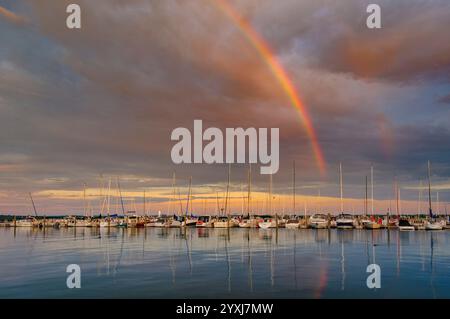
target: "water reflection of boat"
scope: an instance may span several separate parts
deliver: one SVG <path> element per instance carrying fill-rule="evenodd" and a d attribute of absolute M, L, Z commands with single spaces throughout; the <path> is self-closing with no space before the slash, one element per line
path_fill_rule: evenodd
<path fill-rule="evenodd" d="M 200 228 L 197 230 L 197 234 L 199 238 L 206 238 L 210 237 L 210 233 L 209 232 L 210 230 L 206 228 Z"/>

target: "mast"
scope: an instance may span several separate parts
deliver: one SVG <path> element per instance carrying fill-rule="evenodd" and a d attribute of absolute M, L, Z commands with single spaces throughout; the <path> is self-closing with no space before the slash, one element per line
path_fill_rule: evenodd
<path fill-rule="evenodd" d="M 419 219 L 421 213 L 421 209 L 422 193 L 422 189 L 423 185 L 422 184 L 422 180 L 420 180 L 419 185 L 419 192 L 418 209 L 418 217 Z"/>
<path fill-rule="evenodd" d="M 341 213 L 343 213 L 343 185 L 342 168 L 342 164 L 340 161 L 339 167 L 339 171 L 340 189 L 340 203 Z"/>
<path fill-rule="evenodd" d="M 438 190 L 436 193 L 436 196 L 437 206 L 436 211 L 437 215 L 439 215 L 440 209 L 439 194 Z"/>
<path fill-rule="evenodd" d="M 250 207 L 251 189 L 251 163 L 249 164 L 248 177 L 248 188 L 247 205 L 247 217 L 250 218 Z"/>
<path fill-rule="evenodd" d="M 269 201 L 268 206 L 269 206 L 268 208 L 269 214 L 272 214 L 272 174 L 270 174 L 269 179 Z"/>
<path fill-rule="evenodd" d="M 120 201 L 121 203 L 122 214 L 125 216 L 125 212 L 123 200 L 122 194 L 121 190 L 119 177 L 117 177 L 117 184 L 119 192 Z"/>
<path fill-rule="evenodd" d="M 296 174 L 295 163 L 295 159 L 293 162 L 293 181 L 292 179 L 293 187 L 293 214 L 295 217 L 295 211 L 296 205 L 295 201 L 296 197 Z"/>
<path fill-rule="evenodd" d="M 29 192 L 29 194 L 33 208 L 34 213 L 37 218 L 38 216 L 37 211 L 35 205 L 31 192 Z"/>
<path fill-rule="evenodd" d="M 109 179 L 108 186 L 107 201 L 107 213 L 109 217 L 110 211 L 110 197 L 111 181 L 111 176 Z"/>
<path fill-rule="evenodd" d="M 374 191 L 373 174 L 373 166 L 371 166 L 371 213 L 373 217 L 374 214 Z"/>
<path fill-rule="evenodd" d="M 429 160 L 428 162 L 428 194 L 429 210 L 429 214 L 432 219 L 433 216 L 432 210 L 431 195 L 431 165 Z"/>
<path fill-rule="evenodd" d="M 86 183 L 83 183 L 83 212 L 85 218 L 86 216 L 87 209 L 86 202 Z"/>
<path fill-rule="evenodd" d="M 399 203 L 399 188 L 397 179 L 395 179 L 395 188 L 396 204 L 396 211 L 398 219 L 400 218 Z"/>
<path fill-rule="evenodd" d="M 228 173 L 227 186 L 226 190 L 225 207 L 225 213 L 227 217 L 227 225 L 229 228 L 229 220 L 228 203 L 229 192 L 230 180 L 231 168 L 231 164 L 229 164 L 228 169 Z"/>
<path fill-rule="evenodd" d="M 365 216 L 367 216 L 368 210 L 368 191 L 367 176 L 365 176 L 365 191 L 364 212 Z"/>
<path fill-rule="evenodd" d="M 143 193 L 143 214 L 146 215 L 146 192 L 144 188 Z"/>
<path fill-rule="evenodd" d="M 189 183 L 188 194 L 186 208 L 185 214 L 185 218 L 186 220 L 187 216 L 189 210 L 189 206 L 191 194 L 192 177 L 192 175 L 189 179 Z"/>

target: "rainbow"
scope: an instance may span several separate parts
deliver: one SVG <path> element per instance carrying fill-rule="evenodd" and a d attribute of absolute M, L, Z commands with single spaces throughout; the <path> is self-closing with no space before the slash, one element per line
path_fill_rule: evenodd
<path fill-rule="evenodd" d="M 319 169 L 322 174 L 324 174 L 326 170 L 326 163 L 314 128 L 310 117 L 305 106 L 302 102 L 293 84 L 284 68 L 278 61 L 275 55 L 268 44 L 256 31 L 251 25 L 251 24 L 242 17 L 227 0 L 213 0 L 217 7 L 230 18 L 253 46 L 267 65 L 274 76 L 277 80 L 290 101 L 299 114 L 303 122 L 307 134 L 311 142 L 315 158 Z"/>

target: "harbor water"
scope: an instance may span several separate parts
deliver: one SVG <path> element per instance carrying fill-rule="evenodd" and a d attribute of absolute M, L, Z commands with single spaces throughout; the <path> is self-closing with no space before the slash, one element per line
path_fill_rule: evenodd
<path fill-rule="evenodd" d="M 450 231 L 424 231 L 402 232 L 384 229 L 376 230 L 248 229 L 152 228 L 82 228 L 46 229 L 5 227 L 0 229 L 0 298 L 450 298 Z M 69 264 L 78 264 L 81 270 L 81 288 L 68 289 L 66 282 L 68 275 L 66 269 Z M 368 288 L 366 279 L 372 274 L 366 270 L 369 264 L 380 265 L 380 288 Z"/>

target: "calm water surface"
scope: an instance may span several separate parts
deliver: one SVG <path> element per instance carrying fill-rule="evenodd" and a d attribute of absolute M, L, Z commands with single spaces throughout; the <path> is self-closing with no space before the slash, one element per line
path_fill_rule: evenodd
<path fill-rule="evenodd" d="M 189 228 L 185 230 L 149 228 L 143 229 L 94 229 L 84 228 L 54 229 L 0 228 L 0 298 L 450 298 L 450 231 L 428 232 L 424 231 L 404 232 L 382 230 L 366 231 L 313 230 L 203 229 Z M 379 264 L 381 268 L 381 289 L 368 289 L 366 285 L 366 266 L 373 263 Z M 66 285 L 66 267 L 70 264 L 78 264 L 81 268 L 81 289 L 68 289 Z"/>

